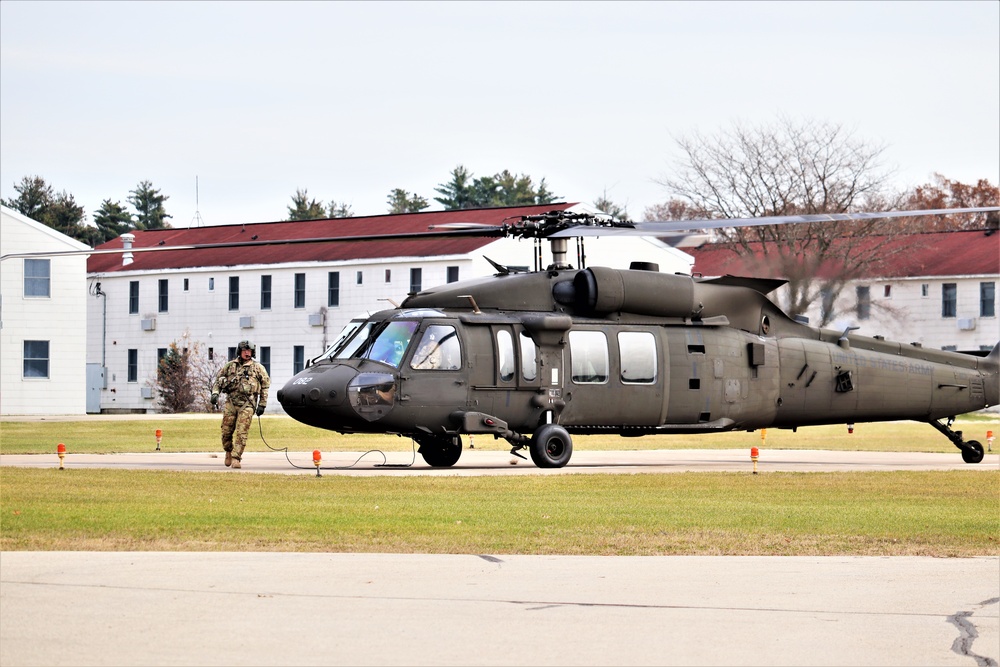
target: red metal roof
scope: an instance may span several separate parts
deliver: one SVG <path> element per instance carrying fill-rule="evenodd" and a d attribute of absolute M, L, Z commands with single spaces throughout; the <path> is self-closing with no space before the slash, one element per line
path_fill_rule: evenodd
<path fill-rule="evenodd" d="M 982 231 L 952 231 L 944 232 L 903 235 L 888 241 L 882 252 L 883 260 L 869 267 L 863 278 L 895 278 L 929 276 L 1000 275 L 1000 233 L 987 234 Z M 782 278 L 776 265 L 767 263 L 759 249 L 759 244 L 752 244 L 757 251 L 754 257 L 739 257 L 730 243 L 709 243 L 696 248 L 683 248 L 696 259 L 692 271 L 708 277 L 726 275 L 752 276 L 766 278 Z M 881 239 L 871 239 L 869 246 L 874 246 Z M 821 267 L 820 273 L 826 273 Z"/>
<path fill-rule="evenodd" d="M 323 262 L 391 257 L 423 257 L 469 253 L 496 240 L 490 237 L 434 238 L 414 240 L 327 242 L 167 251 L 134 253 L 134 262 L 125 267 L 118 253 L 89 256 L 87 267 L 88 273 L 107 273 L 119 271 L 148 271 L 213 266 L 230 266 L 246 264 L 274 264 L 294 262 Z M 183 245 L 199 245 L 255 241 L 323 238 L 427 232 L 429 226 L 463 222 L 498 225 L 508 218 L 570 208 L 572 202 L 531 206 L 458 210 L 303 221 L 286 221 L 250 224 L 134 231 L 134 248 Z M 122 248 L 121 238 L 117 238 L 100 245 L 96 249 Z"/>

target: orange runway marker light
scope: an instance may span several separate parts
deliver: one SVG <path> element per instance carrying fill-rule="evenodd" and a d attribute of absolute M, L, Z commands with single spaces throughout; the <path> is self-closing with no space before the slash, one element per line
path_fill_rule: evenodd
<path fill-rule="evenodd" d="M 759 449 L 756 447 L 751 447 L 751 459 L 753 463 L 753 474 L 758 474 L 757 467 L 757 463 L 759 455 Z"/>
<path fill-rule="evenodd" d="M 66 454 L 66 447 L 64 443 L 58 443 L 57 448 L 57 454 L 59 458 L 60 463 L 59 468 L 60 470 L 64 469 L 64 458 Z"/>
<path fill-rule="evenodd" d="M 987 430 L 987 437 L 988 451 L 992 452 L 992 446 L 994 439 L 994 432 L 991 430 Z"/>
<path fill-rule="evenodd" d="M 316 472 L 317 478 L 321 476 L 320 470 L 321 460 L 322 459 L 320 450 L 313 450 L 313 462 L 316 467 Z"/>
<path fill-rule="evenodd" d="M 156 450 L 160 452 L 161 446 L 160 448 L 162 437 L 162 429 L 155 429 L 156 446 Z"/>

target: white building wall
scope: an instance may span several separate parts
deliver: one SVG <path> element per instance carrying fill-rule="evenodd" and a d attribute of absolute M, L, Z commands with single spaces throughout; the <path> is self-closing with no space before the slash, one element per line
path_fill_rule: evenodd
<path fill-rule="evenodd" d="M 496 273 L 483 254 L 502 264 L 533 267 L 533 243 L 503 238 L 469 255 L 377 259 L 360 262 L 298 263 L 158 271 L 152 274 L 130 271 L 90 275 L 91 294 L 87 299 L 88 361 L 107 365 L 107 388 L 101 391 L 101 411 L 157 411 L 156 396 L 149 393 L 155 380 L 159 349 L 166 349 L 174 341 L 181 347 L 212 348 L 215 366 L 222 366 L 229 350 L 246 338 L 257 345 L 259 358 L 263 347 L 269 347 L 271 384 L 267 412 L 281 412 L 275 394 L 294 373 L 294 347 L 303 346 L 305 360 L 321 354 L 351 319 L 401 304 L 410 291 L 411 269 L 421 268 L 421 289 L 446 284 L 449 267 L 458 267 L 459 281 Z M 586 245 L 587 264 L 627 268 L 632 260 L 658 262 L 662 272 L 689 272 L 693 259 L 685 253 L 658 242 L 636 237 L 628 239 L 590 239 Z M 339 306 L 328 306 L 328 273 L 335 271 L 340 275 Z M 294 308 L 294 282 L 296 273 L 306 274 L 305 307 Z M 271 275 L 271 309 L 261 310 L 261 275 Z M 229 311 L 229 277 L 239 277 L 239 310 Z M 129 282 L 139 281 L 139 312 L 129 315 Z M 135 381 L 129 382 L 127 363 L 129 349 L 137 349 L 138 369 Z M 168 310 L 159 312 L 158 281 L 168 280 Z M 571 239 L 568 262 L 576 266 L 576 245 Z M 240 328 L 240 317 L 253 317 L 253 328 Z M 142 330 L 142 320 L 155 320 L 155 330 Z M 547 265 L 551 260 L 546 242 L 543 259 Z M 94 296 L 97 281 L 104 297 Z M 319 315 L 320 324 L 310 324 L 310 317 Z"/>
<path fill-rule="evenodd" d="M 837 315 L 828 328 L 842 329 L 848 326 L 859 326 L 859 334 L 869 336 L 881 335 L 890 340 L 905 343 L 919 342 L 923 347 L 964 351 L 989 350 L 1000 341 L 1000 321 L 998 317 L 997 290 L 1000 286 L 1000 276 L 994 275 L 955 277 L 923 277 L 862 281 L 849 284 L 845 287 L 835 305 Z M 947 283 L 955 284 L 957 293 L 956 316 L 944 317 L 942 313 L 943 285 Z M 857 288 L 861 284 L 869 287 L 871 306 L 869 319 L 860 320 L 857 311 Z M 980 288 L 981 283 L 994 283 L 993 315 L 981 315 Z M 808 312 L 811 323 L 820 322 L 818 306 Z"/>
<path fill-rule="evenodd" d="M 86 280 L 86 255 L 50 258 L 50 297 L 26 297 L 24 293 L 24 258 L 13 258 L 0 261 L 0 415 L 27 415 L 86 414 L 86 327 L 87 317 Z M 88 246 L 5 207 L 0 207 L 0 255 L 33 252 L 85 250 Z M 23 354 L 26 341 L 49 341 L 49 376 L 45 378 L 23 377 Z"/>

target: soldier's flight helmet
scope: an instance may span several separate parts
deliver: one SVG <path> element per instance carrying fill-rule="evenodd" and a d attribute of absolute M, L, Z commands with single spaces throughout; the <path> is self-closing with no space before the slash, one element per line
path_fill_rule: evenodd
<path fill-rule="evenodd" d="M 241 354 L 243 350 L 247 349 L 251 351 L 251 358 L 255 357 L 255 353 L 256 347 L 253 343 L 247 340 L 243 340 L 238 344 L 237 349 L 237 355 Z"/>

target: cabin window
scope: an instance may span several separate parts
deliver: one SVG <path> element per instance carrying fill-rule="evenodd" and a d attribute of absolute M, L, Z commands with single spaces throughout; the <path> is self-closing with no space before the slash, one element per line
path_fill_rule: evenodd
<path fill-rule="evenodd" d="M 609 374 L 609 360 L 607 340 L 603 332 L 597 331 L 570 331 L 569 339 L 572 362 L 571 375 L 573 382 L 582 384 L 607 383 Z"/>
<path fill-rule="evenodd" d="M 526 381 L 533 382 L 537 379 L 537 357 L 536 346 L 534 342 L 526 333 L 522 332 L 519 337 L 520 346 L 522 378 Z"/>
<path fill-rule="evenodd" d="M 649 332 L 619 332 L 618 337 L 619 351 L 620 355 L 621 381 L 627 384 L 650 384 L 656 382 L 657 370 L 656 345 L 654 335 Z"/>
<path fill-rule="evenodd" d="M 510 332 L 505 329 L 497 331 L 496 337 L 497 347 L 498 377 L 501 382 L 508 382 L 513 380 L 515 371 L 515 362 L 513 342 Z"/>
<path fill-rule="evenodd" d="M 447 325 L 431 325 L 426 329 L 410 362 L 412 368 L 420 370 L 459 370 L 462 364 L 461 359 L 461 349 L 455 328 Z"/>

